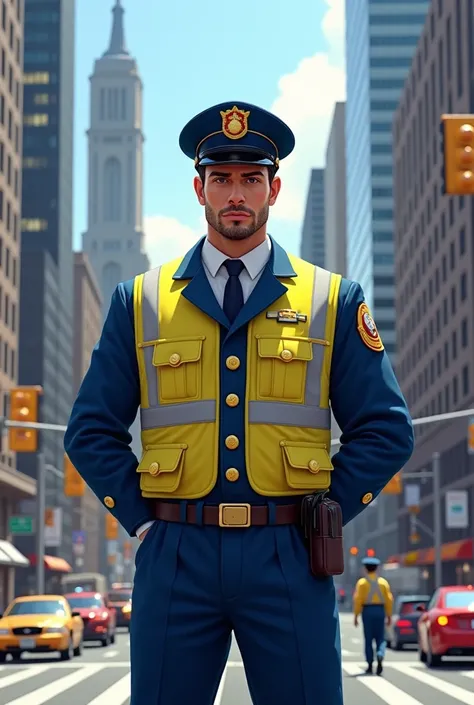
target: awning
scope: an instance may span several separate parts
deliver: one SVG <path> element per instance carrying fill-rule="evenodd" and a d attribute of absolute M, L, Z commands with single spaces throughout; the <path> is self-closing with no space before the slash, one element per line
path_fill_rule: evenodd
<path fill-rule="evenodd" d="M 69 563 L 64 559 L 56 556 L 44 555 L 44 562 L 45 568 L 51 571 L 56 572 L 69 573 L 73 570 Z M 36 554 L 29 556 L 30 563 L 32 566 L 36 566 L 37 562 Z"/>
<path fill-rule="evenodd" d="M 473 559 L 474 555 L 474 539 L 463 539 L 443 544 L 441 548 L 441 559 L 446 562 L 451 561 L 468 561 Z M 390 556 L 386 563 L 399 563 L 402 565 L 433 565 L 435 561 L 435 554 L 434 547 L 416 550 L 397 556 Z"/>
<path fill-rule="evenodd" d="M 12 544 L 5 540 L 0 540 L 0 565 L 15 567 L 25 567 L 30 565 L 30 561 Z"/>

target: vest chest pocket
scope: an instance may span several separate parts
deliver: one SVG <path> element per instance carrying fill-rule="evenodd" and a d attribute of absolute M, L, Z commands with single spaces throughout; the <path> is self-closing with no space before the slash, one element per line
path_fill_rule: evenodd
<path fill-rule="evenodd" d="M 257 395 L 260 400 L 287 400 L 296 403 L 303 403 L 305 395 L 306 374 L 308 362 L 313 359 L 312 340 L 301 338 L 266 337 L 257 336 Z"/>
<path fill-rule="evenodd" d="M 157 368 L 158 384 L 158 393 L 160 402 L 182 402 L 200 399 L 202 382 L 202 344 L 205 337 L 189 339 L 178 339 L 158 341 L 155 345 L 153 355 L 153 365 Z"/>
<path fill-rule="evenodd" d="M 281 441 L 280 445 L 282 450 L 283 465 L 288 486 L 292 489 L 300 489 L 310 492 L 330 488 L 331 474 L 334 468 L 329 454 L 325 444 L 306 442 Z"/>
<path fill-rule="evenodd" d="M 150 497 L 157 497 L 175 492 L 179 486 L 183 472 L 186 444 L 161 444 L 157 445 L 147 446 L 137 469 L 137 471 L 140 475 L 140 486 L 143 496 Z"/>

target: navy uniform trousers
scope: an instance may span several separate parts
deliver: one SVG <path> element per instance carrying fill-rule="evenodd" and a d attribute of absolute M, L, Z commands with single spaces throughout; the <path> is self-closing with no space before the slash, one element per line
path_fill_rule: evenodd
<path fill-rule="evenodd" d="M 339 622 L 333 578 L 315 578 L 309 571 L 307 550 L 296 526 L 268 526 L 239 529 L 172 523 L 157 521 L 150 529 L 137 551 L 131 627 L 132 691 L 131 705 L 213 705 L 226 663 L 233 629 L 241 652 L 250 693 L 255 705 L 342 705 Z"/>
<path fill-rule="evenodd" d="M 374 640 L 376 645 L 376 654 L 377 658 L 383 659 L 385 655 L 386 644 L 385 639 L 385 608 L 383 604 L 364 605 L 362 612 L 362 616 L 365 645 L 365 655 L 367 663 L 372 664 L 374 660 L 374 653 L 373 646 Z"/>

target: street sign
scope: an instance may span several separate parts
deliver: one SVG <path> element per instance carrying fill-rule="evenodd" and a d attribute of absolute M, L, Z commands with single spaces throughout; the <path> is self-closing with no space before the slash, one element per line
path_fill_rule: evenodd
<path fill-rule="evenodd" d="M 9 519 L 9 529 L 10 533 L 18 535 L 30 535 L 34 533 L 33 526 L 33 517 L 29 516 L 11 516 Z"/>
<path fill-rule="evenodd" d="M 77 530 L 72 532 L 72 543 L 75 544 L 85 544 L 85 531 L 83 530 Z"/>
<path fill-rule="evenodd" d="M 409 511 L 417 513 L 420 505 L 420 485 L 416 484 L 406 484 L 404 488 L 405 494 L 405 505 Z"/>
<path fill-rule="evenodd" d="M 467 528 L 469 525 L 468 498 L 468 493 L 465 489 L 460 491 L 446 491 L 446 528 Z"/>

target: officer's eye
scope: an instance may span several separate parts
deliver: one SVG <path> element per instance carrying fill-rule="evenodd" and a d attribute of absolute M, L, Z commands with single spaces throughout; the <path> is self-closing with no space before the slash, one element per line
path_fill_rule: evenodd
<path fill-rule="evenodd" d="M 249 177 L 247 180 L 247 181 L 255 183 L 259 183 L 261 181 L 258 178 L 254 177 Z"/>

